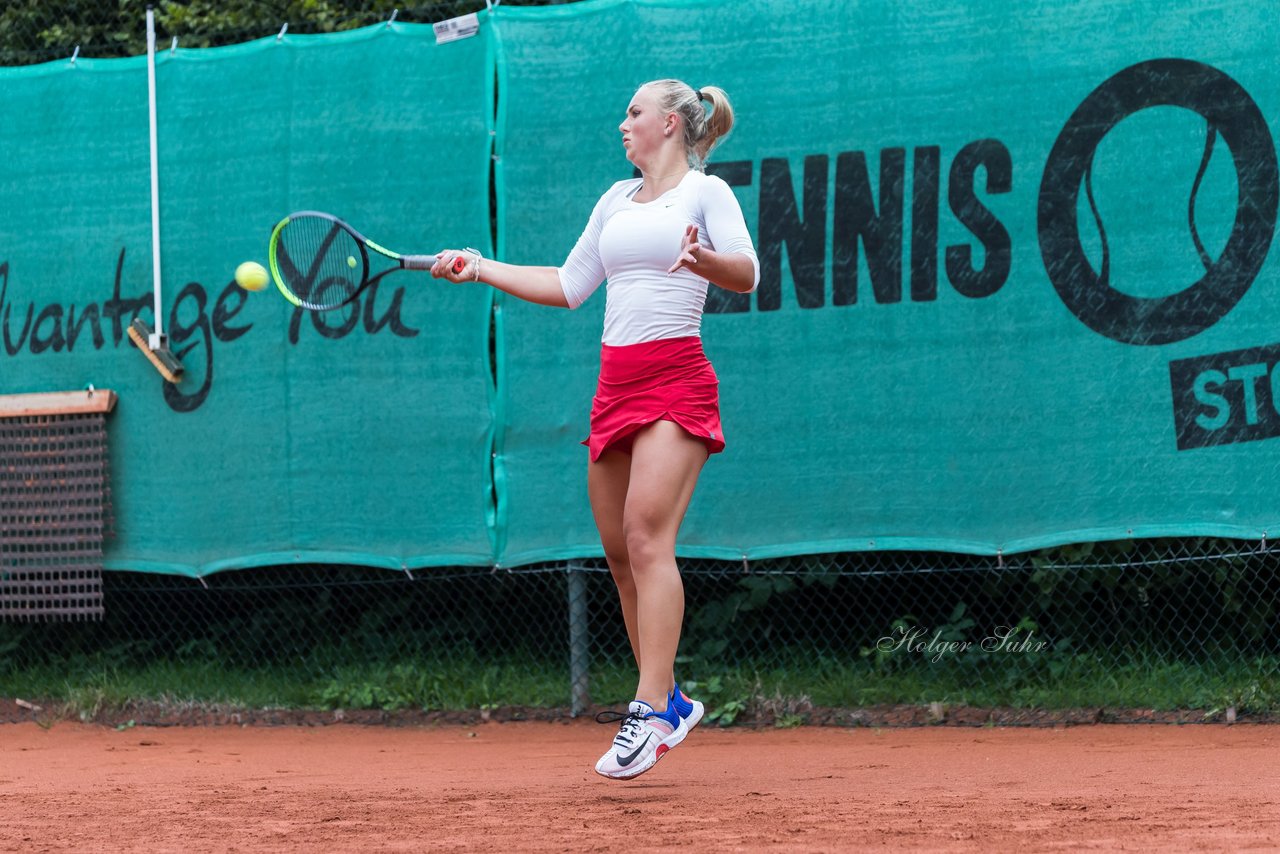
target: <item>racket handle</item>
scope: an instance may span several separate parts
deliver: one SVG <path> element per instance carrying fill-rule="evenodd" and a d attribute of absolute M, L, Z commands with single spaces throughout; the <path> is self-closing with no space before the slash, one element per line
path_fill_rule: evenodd
<path fill-rule="evenodd" d="M 430 270 L 439 259 L 439 255 L 406 255 L 401 257 L 402 266 L 407 269 L 416 270 Z M 453 273 L 459 273 L 466 267 L 466 260 L 461 256 L 457 256 L 452 265 Z"/>

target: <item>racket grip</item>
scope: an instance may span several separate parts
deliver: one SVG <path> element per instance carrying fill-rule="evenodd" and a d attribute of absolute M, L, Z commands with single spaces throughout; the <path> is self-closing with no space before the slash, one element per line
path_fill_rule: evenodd
<path fill-rule="evenodd" d="M 402 264 L 406 269 L 417 270 L 430 270 L 439 259 L 439 255 L 406 255 L 401 258 Z M 451 265 L 454 273 L 459 273 L 466 267 L 466 261 L 462 256 L 458 256 Z"/>

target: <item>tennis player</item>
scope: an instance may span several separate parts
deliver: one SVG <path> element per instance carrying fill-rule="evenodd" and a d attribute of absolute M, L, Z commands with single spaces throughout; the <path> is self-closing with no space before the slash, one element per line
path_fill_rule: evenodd
<path fill-rule="evenodd" d="M 730 132 L 735 116 L 724 90 L 710 86 L 698 91 L 677 80 L 649 81 L 635 92 L 619 128 L 626 156 L 642 176 L 614 184 L 597 202 L 585 229 L 561 267 L 517 266 L 482 258 L 472 251 L 443 250 L 432 274 L 455 282 L 480 281 L 532 303 L 576 309 L 607 279 L 599 381 L 590 417 L 588 488 L 594 518 L 619 596 L 625 625 L 639 672 L 635 696 L 626 713 L 603 713 L 601 721 L 621 721 L 620 731 L 594 769 L 606 777 L 624 779 L 642 774 L 685 738 L 703 716 L 703 705 L 682 694 L 673 675 L 684 614 L 684 590 L 675 555 L 676 537 L 705 461 L 726 446 L 719 414 L 717 377 L 701 346 L 700 326 L 709 283 L 737 293 L 753 292 L 759 281 L 759 263 L 738 202 L 726 182 L 703 172 L 708 154 Z M 467 259 L 461 271 L 451 269 L 457 256 Z"/>

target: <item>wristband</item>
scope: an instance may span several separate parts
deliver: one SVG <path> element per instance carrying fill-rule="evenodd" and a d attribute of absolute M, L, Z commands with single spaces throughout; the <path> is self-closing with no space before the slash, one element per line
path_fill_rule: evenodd
<path fill-rule="evenodd" d="M 465 247 L 464 250 L 474 256 L 473 281 L 479 281 L 480 275 L 480 269 L 482 258 L 483 257 L 479 251 L 469 247 Z"/>

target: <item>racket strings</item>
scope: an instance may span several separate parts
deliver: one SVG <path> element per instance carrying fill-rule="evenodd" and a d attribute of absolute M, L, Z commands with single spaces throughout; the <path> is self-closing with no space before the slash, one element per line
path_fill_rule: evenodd
<path fill-rule="evenodd" d="M 303 305 L 309 308 L 325 309 L 341 306 L 357 293 L 367 273 L 367 257 L 356 239 L 337 223 L 322 217 L 301 216 L 293 219 L 281 229 L 278 239 L 277 262 L 283 283 Z"/>

